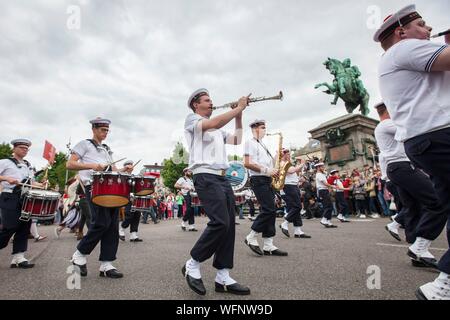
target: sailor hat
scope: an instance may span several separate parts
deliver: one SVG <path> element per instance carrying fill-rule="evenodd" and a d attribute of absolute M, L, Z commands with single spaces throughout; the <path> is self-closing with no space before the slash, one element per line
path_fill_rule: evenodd
<path fill-rule="evenodd" d="M 376 42 L 381 42 L 387 39 L 391 35 L 393 34 L 396 28 L 404 26 L 413 21 L 422 17 L 420 15 L 416 10 L 416 8 L 414 4 L 406 6 L 397 12 L 386 17 L 383 23 L 373 36 L 373 40 Z"/>
<path fill-rule="evenodd" d="M 11 144 L 15 147 L 19 145 L 25 145 L 29 147 L 33 144 L 31 142 L 30 140 L 21 138 L 22 139 L 15 139 L 11 141 Z"/>
<path fill-rule="evenodd" d="M 261 119 L 256 119 L 254 120 L 248 125 L 252 128 L 256 127 L 260 125 L 266 124 L 266 121 Z"/>
<path fill-rule="evenodd" d="M 131 160 L 126 160 L 123 165 L 125 166 L 128 165 L 133 165 L 134 162 Z"/>
<path fill-rule="evenodd" d="M 110 120 L 99 117 L 96 118 L 90 121 L 90 122 L 93 126 L 94 127 L 110 127 L 108 126 L 112 123 L 111 122 Z"/>
<path fill-rule="evenodd" d="M 325 164 L 322 162 L 318 162 L 320 163 L 317 163 L 314 165 L 316 168 L 320 166 L 324 166 Z"/>
<path fill-rule="evenodd" d="M 209 97 L 209 92 L 208 90 L 204 88 L 200 88 L 193 92 L 188 99 L 187 103 L 188 107 L 192 109 L 193 106 L 192 105 L 193 101 L 204 95 L 208 95 Z"/>

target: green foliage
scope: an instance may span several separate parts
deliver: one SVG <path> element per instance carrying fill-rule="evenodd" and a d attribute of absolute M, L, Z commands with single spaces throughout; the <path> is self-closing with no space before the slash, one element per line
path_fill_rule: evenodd
<path fill-rule="evenodd" d="M 12 154 L 12 149 L 10 145 L 11 144 L 5 143 L 1 143 L 0 146 L 0 159 L 4 159 L 10 157 Z"/>
<path fill-rule="evenodd" d="M 237 155 L 229 155 L 228 157 L 228 161 L 243 161 L 243 157 L 241 157 Z"/>
<path fill-rule="evenodd" d="M 172 192 L 176 192 L 174 185 L 179 178 L 183 175 L 183 169 L 187 167 L 187 163 L 189 158 L 189 154 L 182 144 L 182 143 L 178 142 L 175 147 L 173 153 L 172 158 L 164 160 L 163 165 L 164 167 L 161 173 L 165 186 L 171 190 Z"/>
<path fill-rule="evenodd" d="M 60 191 L 64 190 L 66 179 L 66 162 L 67 162 L 65 153 L 59 152 L 55 157 L 55 161 L 51 168 L 48 171 L 48 179 L 50 188 L 55 188 L 57 185 Z M 73 171 L 68 171 L 68 180 L 77 174 Z M 43 171 L 37 178 L 38 181 L 41 181 L 44 175 Z"/>

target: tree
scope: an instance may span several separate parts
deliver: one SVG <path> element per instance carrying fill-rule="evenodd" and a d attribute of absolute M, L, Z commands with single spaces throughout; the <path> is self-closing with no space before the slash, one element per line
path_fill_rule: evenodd
<path fill-rule="evenodd" d="M 229 155 L 228 157 L 228 161 L 243 161 L 243 157 L 241 157 L 237 155 Z"/>
<path fill-rule="evenodd" d="M 183 175 L 183 169 L 187 167 L 187 163 L 189 158 L 189 154 L 180 141 L 178 142 L 175 147 L 171 158 L 164 160 L 163 165 L 164 167 L 161 173 L 164 181 L 164 185 L 169 188 L 172 192 L 176 192 L 174 185 L 179 178 Z"/>
<path fill-rule="evenodd" d="M 11 157 L 12 153 L 12 149 L 10 145 L 7 143 L 1 143 L 0 146 L 0 159 L 3 159 Z"/>
<path fill-rule="evenodd" d="M 59 152 L 55 157 L 55 161 L 51 167 L 48 171 L 48 175 L 49 187 L 52 188 L 58 186 L 59 190 L 64 190 L 65 185 L 66 181 L 66 163 L 67 161 L 65 153 Z M 76 172 L 72 171 L 68 171 L 68 179 L 69 179 L 76 175 Z M 37 178 L 38 181 L 41 181 L 45 173 L 46 172 L 40 172 Z"/>

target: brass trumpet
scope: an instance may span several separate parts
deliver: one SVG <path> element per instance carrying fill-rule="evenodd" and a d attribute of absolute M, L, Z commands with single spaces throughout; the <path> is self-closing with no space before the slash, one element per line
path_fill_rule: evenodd
<path fill-rule="evenodd" d="M 261 97 L 249 98 L 249 103 L 264 101 L 269 100 L 283 100 L 283 94 L 281 90 L 278 95 L 271 97 Z M 216 106 L 212 108 L 213 110 L 227 108 L 237 105 L 239 103 L 236 101 L 234 102 L 228 103 L 221 106 Z"/>

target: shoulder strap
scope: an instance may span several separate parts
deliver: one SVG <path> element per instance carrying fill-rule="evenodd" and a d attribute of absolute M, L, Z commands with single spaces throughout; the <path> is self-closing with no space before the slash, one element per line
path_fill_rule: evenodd
<path fill-rule="evenodd" d="M 95 140 L 91 139 L 85 139 L 90 142 L 95 146 L 93 147 L 98 148 L 99 146 L 99 145 Z M 109 153 L 111 150 L 108 145 L 104 144 L 100 145 L 105 148 Z"/>
<path fill-rule="evenodd" d="M 13 157 L 8 157 L 10 158 L 6 158 L 11 161 L 19 168 L 19 161 Z M 24 159 L 25 160 L 23 160 L 25 164 L 26 164 L 28 168 L 32 168 L 31 167 L 30 161 L 29 163 L 28 161 Z"/>

